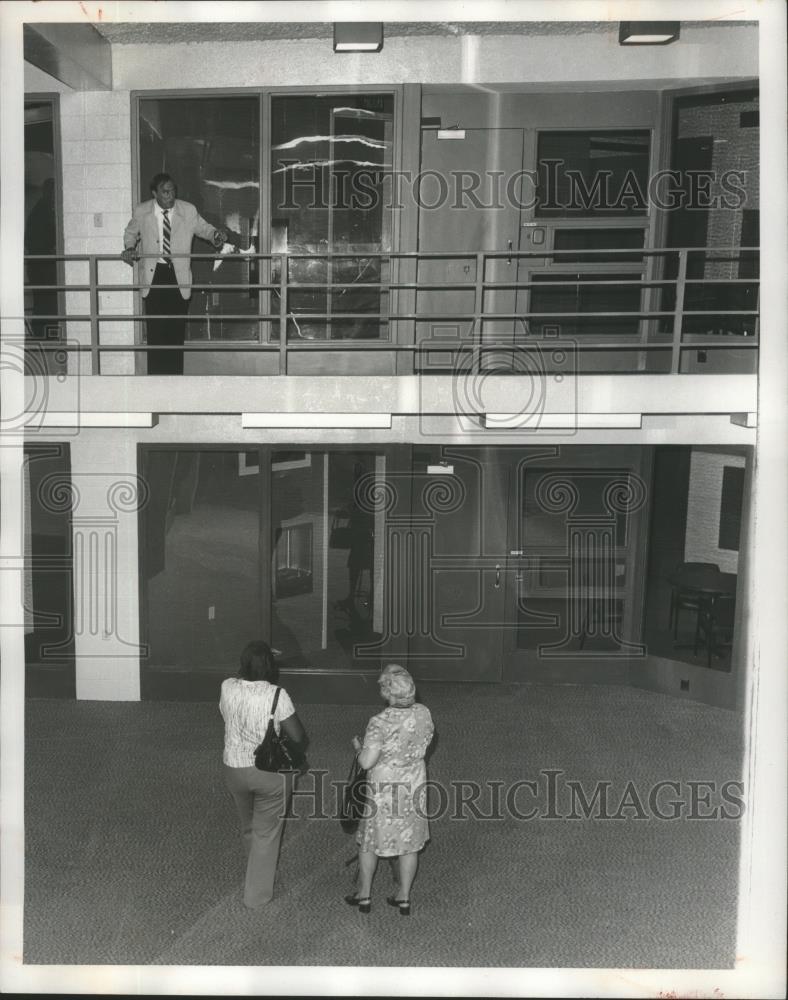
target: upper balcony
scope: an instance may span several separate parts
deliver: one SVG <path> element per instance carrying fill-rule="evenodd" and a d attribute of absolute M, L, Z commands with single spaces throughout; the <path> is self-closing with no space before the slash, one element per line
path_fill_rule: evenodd
<path fill-rule="evenodd" d="M 693 53 L 666 71 L 663 54 L 618 46 L 616 26 L 579 24 L 527 38 L 534 59 L 521 59 L 523 26 L 477 38 L 472 25 L 417 41 L 399 27 L 354 84 L 337 75 L 340 63 L 323 37 L 297 41 L 304 62 L 281 66 L 279 37 L 229 43 L 204 24 L 197 47 L 175 30 L 152 47 L 144 30 L 105 31 L 112 71 L 103 88 L 70 83 L 55 96 L 26 71 L 26 220 L 40 204 L 49 205 L 48 246 L 24 236 L 27 372 L 46 377 L 49 408 L 73 411 L 77 379 L 82 412 L 137 408 L 154 413 L 247 413 L 264 409 L 457 414 L 458 395 L 484 394 L 483 411 L 520 412 L 515 396 L 537 382 L 548 413 L 732 414 L 755 411 L 759 346 L 759 212 L 757 33 L 751 27 L 685 26 L 675 48 Z M 150 179 L 164 169 L 209 225 L 230 234 L 223 254 L 196 240 L 192 250 L 193 285 L 183 350 L 183 377 L 153 375 L 152 359 L 174 349 L 150 341 L 139 279 L 118 256 L 133 208 L 150 197 Z M 49 45 L 69 49 L 74 39 L 46 29 Z M 471 68 L 466 61 L 469 34 L 480 58 Z M 57 195 L 47 204 L 44 191 L 51 180 Z"/>
<path fill-rule="evenodd" d="M 173 348 L 146 343 L 146 314 L 128 266 L 111 254 L 30 257 L 27 270 L 39 280 L 27 285 L 26 371 L 34 385 L 44 378 L 48 426 L 113 422 L 120 411 L 139 411 L 145 427 L 161 413 L 242 413 L 242 426 L 331 426 L 392 428 L 391 416 L 411 416 L 447 434 L 487 427 L 491 440 L 498 431 L 594 428 L 640 431 L 645 413 L 676 430 L 675 417 L 717 413 L 746 429 L 755 425 L 759 333 L 757 247 L 653 250 L 618 247 L 544 252 L 272 254 L 230 252 L 192 256 L 195 279 L 184 347 L 184 377 L 147 375 L 149 358 Z"/>
<path fill-rule="evenodd" d="M 185 375 L 465 375 L 478 373 L 517 376 L 571 371 L 572 375 L 649 374 L 750 374 L 758 371 L 758 248 L 689 248 L 654 250 L 617 247 L 522 252 L 390 253 L 371 252 L 280 254 L 240 253 L 228 245 L 225 253 L 192 255 L 195 282 L 186 322 Z M 130 270 L 112 254 L 27 256 L 26 298 L 27 366 L 30 374 L 145 375 L 150 356 L 173 348 L 146 343 L 146 321 L 158 317 L 142 310 L 139 285 L 129 283 Z"/>

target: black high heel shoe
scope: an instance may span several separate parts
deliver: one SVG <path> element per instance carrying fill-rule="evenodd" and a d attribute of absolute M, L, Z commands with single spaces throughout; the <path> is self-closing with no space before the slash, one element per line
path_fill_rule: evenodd
<path fill-rule="evenodd" d="M 344 900 L 347 904 L 358 908 L 359 913 L 365 914 L 369 914 L 371 910 L 371 897 L 364 897 L 358 898 L 355 894 L 344 896 Z"/>
<path fill-rule="evenodd" d="M 410 900 L 398 900 L 395 896 L 387 897 L 386 901 L 390 906 L 397 907 L 401 916 L 407 916 L 411 915 L 411 907 Z"/>

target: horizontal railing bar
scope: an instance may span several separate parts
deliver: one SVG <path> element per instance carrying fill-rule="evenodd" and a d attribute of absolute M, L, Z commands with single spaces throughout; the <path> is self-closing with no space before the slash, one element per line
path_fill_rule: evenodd
<path fill-rule="evenodd" d="M 255 260 L 273 261 L 303 259 L 335 261 L 368 258 L 407 260 L 475 259 L 479 257 L 496 259 L 523 258 L 539 259 L 570 255 L 595 257 L 601 255 L 656 256 L 677 255 L 681 253 L 712 255 L 727 254 L 731 256 L 722 259 L 734 259 L 745 253 L 760 253 L 760 247 L 723 247 L 682 247 L 660 248 L 633 247 L 625 248 L 583 248 L 549 249 L 526 251 L 513 250 L 487 251 L 412 251 L 362 250 L 349 252 L 299 253 L 289 252 L 267 253 L 260 252 L 210 253 L 195 253 L 169 254 L 170 259 L 224 260 L 244 261 Z M 24 260 L 38 262 L 59 260 L 76 262 L 81 260 L 118 261 L 122 259 L 119 251 L 114 253 L 52 254 L 24 255 Z M 161 253 L 138 254 L 136 260 L 152 259 L 159 260 Z"/>
<path fill-rule="evenodd" d="M 384 341 L 345 341 L 341 340 L 307 341 L 288 340 L 288 350 L 307 352 L 313 351 L 358 352 L 378 351 L 400 353 L 434 354 L 438 353 L 449 354 L 475 352 L 509 352 L 528 347 L 533 341 L 513 341 L 509 343 L 474 343 L 468 342 L 432 344 L 425 340 L 412 344 L 396 344 Z M 145 343 L 122 345 L 98 344 L 99 352 L 126 352 L 133 353 L 170 350 L 226 352 L 249 352 L 274 353 L 280 350 L 279 342 L 239 341 L 187 342 L 182 345 L 149 345 Z M 564 344 L 570 339 L 573 347 L 582 351 L 608 350 L 645 351 L 670 350 L 672 345 L 670 341 L 654 342 L 642 342 L 635 339 L 625 340 L 622 334 L 622 339 L 615 341 L 601 341 L 567 338 L 551 339 L 550 346 Z M 92 349 L 90 344 L 61 344 L 54 342 L 33 342 L 27 346 L 46 352 L 83 353 Z M 730 347 L 730 338 L 713 338 L 708 342 L 682 342 L 681 349 L 716 348 Z M 741 337 L 739 347 L 752 350 L 758 346 L 758 337 Z M 543 342 L 540 338 L 534 346 L 541 347 Z"/>
<path fill-rule="evenodd" d="M 290 281 L 288 287 L 299 291 L 348 289 L 355 290 L 376 290 L 456 291 L 474 292 L 475 282 L 422 282 L 333 283 L 305 283 Z M 613 286 L 649 288 L 676 285 L 677 279 L 623 279 L 547 281 L 508 282 L 486 281 L 482 282 L 483 289 L 504 290 L 532 288 L 545 289 L 569 287 L 596 287 Z M 278 292 L 281 286 L 277 283 L 193 284 L 189 287 L 192 291 L 244 293 L 259 291 Z M 27 291 L 45 291 L 90 292 L 90 285 L 51 284 L 41 285 L 24 284 Z M 684 284 L 694 284 L 707 286 L 736 284 L 758 286 L 761 279 L 721 279 L 686 279 Z M 150 286 L 139 284 L 97 284 L 98 292 L 127 292 L 139 290 Z"/>
<path fill-rule="evenodd" d="M 353 320 L 377 321 L 383 324 L 408 321 L 417 322 L 473 322 L 477 320 L 488 322 L 563 319 L 579 319 L 590 321 L 601 319 L 655 319 L 672 316 L 673 312 L 669 310 L 654 310 L 650 311 L 567 311 L 503 313 L 398 313 L 386 314 L 364 313 L 322 313 L 288 312 L 288 319 L 294 322 Z M 280 322 L 279 314 L 210 314 L 180 315 L 177 321 L 193 323 L 205 321 L 207 316 L 217 322 Z M 134 314 L 98 314 L 97 319 L 99 323 L 125 323 L 150 320 L 173 320 L 172 314 Z M 91 322 L 91 314 L 26 314 L 22 319 L 52 322 Z M 695 317 L 709 316 L 717 317 L 758 316 L 757 310 L 707 310 L 685 309 L 683 315 Z"/>
<path fill-rule="evenodd" d="M 730 334 L 682 334 L 681 347 L 694 347 L 703 349 L 716 346 L 725 347 L 730 347 L 741 342 L 740 346 L 745 347 L 757 346 L 760 338 L 755 334 L 750 335 L 737 333 Z"/>

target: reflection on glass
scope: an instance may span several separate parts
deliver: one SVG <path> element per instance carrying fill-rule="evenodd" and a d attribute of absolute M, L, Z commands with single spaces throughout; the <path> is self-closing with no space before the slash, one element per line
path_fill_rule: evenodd
<path fill-rule="evenodd" d="M 355 646 L 375 640 L 379 635 L 382 617 L 381 594 L 383 533 L 380 512 L 374 510 L 368 499 L 372 486 L 383 474 L 382 457 L 368 452 L 275 452 L 272 457 L 272 544 L 274 554 L 272 568 L 272 644 L 280 653 L 283 666 L 317 666 L 329 668 L 353 664 Z"/>
<path fill-rule="evenodd" d="M 260 470 L 241 461 L 243 453 L 233 451 L 153 450 L 146 454 L 145 473 L 151 496 L 143 512 L 147 582 L 147 614 L 149 653 L 147 665 L 225 672 L 236 669 L 239 650 L 250 639 L 259 636 L 261 622 L 259 576 Z"/>
<path fill-rule="evenodd" d="M 350 96 L 345 94 L 327 97 L 297 96 L 272 98 L 272 201 L 271 214 L 272 252 L 289 253 L 287 337 L 314 340 L 388 337 L 387 294 L 378 286 L 388 280 L 389 262 L 373 254 L 391 250 L 390 209 L 385 204 L 384 188 L 390 181 L 392 165 L 393 96 L 383 94 Z M 273 281 L 279 281 L 278 262 L 274 262 Z M 271 312 L 277 312 L 279 300 L 275 294 Z M 272 333 L 278 338 L 278 323 Z M 299 289 L 302 284 L 318 286 Z"/>
<path fill-rule="evenodd" d="M 179 197 L 194 204 L 205 220 L 228 231 L 228 242 L 242 251 L 259 250 L 259 172 L 260 150 L 258 97 L 216 96 L 211 97 L 142 99 L 139 104 L 140 200 L 151 198 L 148 186 L 151 176 L 162 171 L 170 173 L 176 181 Z M 259 293 L 252 289 L 237 291 L 211 291 L 210 287 L 193 291 L 187 340 L 258 340 L 258 323 Z M 234 284 L 245 286 L 258 283 L 258 265 L 241 254 L 216 261 L 195 260 L 192 267 L 195 285 Z M 211 246 L 195 240 L 194 253 L 211 253 Z M 223 314 L 243 317 L 239 319 L 222 319 Z"/>

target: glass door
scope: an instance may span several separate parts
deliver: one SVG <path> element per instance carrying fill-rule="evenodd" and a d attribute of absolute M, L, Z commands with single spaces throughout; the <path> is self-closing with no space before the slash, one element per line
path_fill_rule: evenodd
<path fill-rule="evenodd" d="M 551 455 L 535 450 L 518 457 L 511 477 L 515 488 L 509 526 L 509 553 L 506 577 L 508 617 L 513 625 L 507 632 L 504 673 L 508 680 L 590 679 L 601 670 L 610 681 L 633 659 L 645 654 L 638 641 L 641 627 L 639 610 L 646 581 L 642 569 L 646 546 L 644 513 L 648 498 L 643 449 L 612 447 L 571 447 Z"/>
<path fill-rule="evenodd" d="M 374 670 L 378 657 L 361 648 L 379 642 L 384 628 L 384 582 L 385 512 L 380 504 L 386 477 L 386 457 L 380 451 L 299 451 L 274 449 L 271 454 L 271 555 L 270 578 L 271 608 L 271 643 L 278 651 L 281 667 L 331 669 L 353 666 Z"/>
<path fill-rule="evenodd" d="M 263 637 L 276 651 L 281 667 L 302 670 L 377 669 L 385 623 L 386 455 L 380 450 L 299 450 L 261 446 L 253 448 L 144 448 L 141 472 L 149 486 L 149 501 L 141 512 L 142 633 L 147 652 L 141 659 L 144 697 L 212 697 L 221 679 L 237 671 L 239 652 L 248 641 Z"/>

